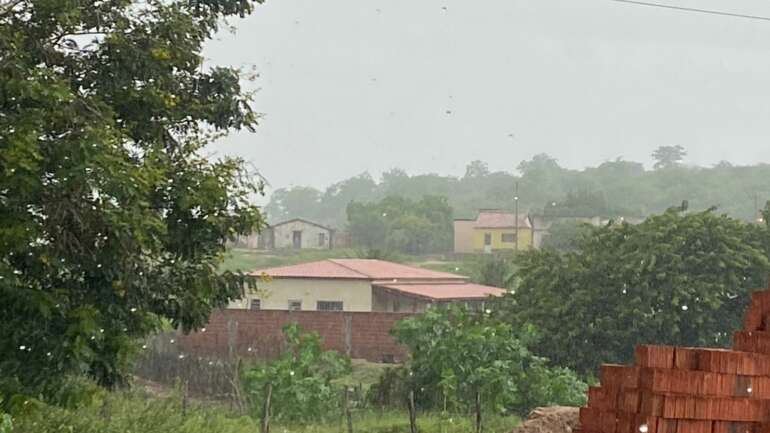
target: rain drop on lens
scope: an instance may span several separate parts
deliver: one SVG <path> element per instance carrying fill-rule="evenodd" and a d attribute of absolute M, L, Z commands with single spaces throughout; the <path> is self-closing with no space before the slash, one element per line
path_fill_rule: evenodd
<path fill-rule="evenodd" d="M 688 306 L 686 305 L 684 305 L 680 308 L 684 311 L 687 311 L 688 310 Z"/>

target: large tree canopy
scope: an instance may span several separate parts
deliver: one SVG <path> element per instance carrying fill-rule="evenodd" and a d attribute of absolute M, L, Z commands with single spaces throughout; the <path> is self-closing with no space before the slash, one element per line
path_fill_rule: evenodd
<path fill-rule="evenodd" d="M 604 362 L 628 362 L 637 343 L 655 343 L 682 345 L 728 346 L 734 330 L 739 328 L 749 292 L 765 285 L 770 268 L 767 255 L 767 228 L 745 223 L 709 211 L 687 214 L 678 209 L 672 209 L 663 214 L 650 218 L 640 225 L 621 224 L 598 228 L 588 228 L 573 242 L 571 251 L 542 250 L 524 255 L 518 260 L 520 281 L 515 294 L 508 298 L 505 314 L 511 321 L 532 324 L 545 336 L 536 350 L 559 365 L 573 367 L 583 372 L 591 371 Z"/>
<path fill-rule="evenodd" d="M 14 0 L 0 3 L 0 221 L 0 320 L 0 377 L 27 391 L 70 373 L 88 373 L 107 386 L 121 382 L 135 339 L 148 334 L 164 319 L 187 330 L 203 326 L 212 308 L 222 306 L 242 292 L 242 277 L 216 272 L 227 241 L 259 228 L 263 222 L 257 208 L 250 204 L 250 196 L 261 189 L 238 159 L 208 159 L 201 152 L 210 139 L 236 129 L 254 129 L 258 117 L 250 106 L 250 95 L 241 88 L 238 69 L 202 67 L 201 45 L 216 32 L 224 17 L 250 14 L 254 3 L 244 0 L 152 0 L 140 2 L 125 0 Z"/>

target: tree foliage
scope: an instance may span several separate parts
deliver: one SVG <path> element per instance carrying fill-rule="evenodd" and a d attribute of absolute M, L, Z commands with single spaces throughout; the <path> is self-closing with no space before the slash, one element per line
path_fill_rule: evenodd
<path fill-rule="evenodd" d="M 654 168 L 656 169 L 667 169 L 675 167 L 682 161 L 687 154 L 683 146 L 679 145 L 674 146 L 662 146 L 658 148 L 653 152 L 652 156 L 655 161 Z"/>
<path fill-rule="evenodd" d="M 424 196 L 419 202 L 401 197 L 392 196 L 375 203 L 365 203 L 353 202 L 349 204 L 347 209 L 349 224 L 348 226 L 354 245 L 372 250 L 388 250 L 411 254 L 448 251 L 451 247 L 452 237 L 452 210 L 444 197 Z"/>
<path fill-rule="evenodd" d="M 244 373 L 245 390 L 253 404 L 254 413 L 260 417 L 268 384 L 272 387 L 272 416 L 279 420 L 302 421 L 322 420 L 339 407 L 339 396 L 331 382 L 350 372 L 351 366 L 349 358 L 332 351 L 323 351 L 320 338 L 317 333 L 303 333 L 295 322 L 284 327 L 285 347 L 283 353 L 278 359 L 253 367 Z"/>
<path fill-rule="evenodd" d="M 222 18 L 249 14 L 255 2 L 241 0 L 147 1 L 140 6 L 129 0 L 33 1 L 17 0 L 0 5 L 0 221 L 0 318 L 0 375 L 20 390 L 36 389 L 70 373 L 87 373 L 106 386 L 122 382 L 135 339 L 154 330 L 163 318 L 186 331 L 203 325 L 211 311 L 241 294 L 244 278 L 215 271 L 228 241 L 262 227 L 262 217 L 249 199 L 261 189 L 239 159 L 204 157 L 203 150 L 210 139 L 234 130 L 255 128 L 258 117 L 250 106 L 251 96 L 241 88 L 239 70 L 221 67 L 203 68 L 202 46 L 217 30 Z"/>
<path fill-rule="evenodd" d="M 492 171 L 481 161 L 472 162 L 461 177 L 432 174 L 410 175 L 399 169 L 390 170 L 376 180 L 365 174 L 342 181 L 322 191 L 314 189 L 310 200 L 305 187 L 278 189 L 267 208 L 272 223 L 291 217 L 303 216 L 342 229 L 347 225 L 347 216 L 343 210 L 351 201 L 362 203 L 376 202 L 393 195 L 419 201 L 425 194 L 446 196 L 456 218 L 475 218 L 479 209 L 490 208 L 511 209 L 518 184 L 519 209 L 523 212 L 553 214 L 552 204 L 557 203 L 557 214 L 565 216 L 643 217 L 663 212 L 672 205 L 687 199 L 694 208 L 706 208 L 715 204 L 731 216 L 746 220 L 756 220 L 755 195 L 763 200 L 770 199 L 770 188 L 766 180 L 770 175 L 770 164 L 746 166 L 719 164 L 712 168 L 684 166 L 676 163 L 664 170 L 646 170 L 641 163 L 617 159 L 578 171 L 561 167 L 555 159 L 546 155 L 539 155 L 520 164 L 518 172 L 513 169 L 515 161 L 511 161 L 511 169 L 507 171 Z M 289 201 L 297 205 L 291 207 L 281 204 Z"/>
<path fill-rule="evenodd" d="M 536 335 L 531 327 L 515 328 L 511 324 L 495 319 L 487 312 L 473 312 L 460 308 L 441 308 L 430 310 L 423 315 L 406 319 L 398 323 L 393 331 L 397 341 L 409 348 L 411 358 L 407 365 L 409 386 L 416 391 L 419 403 L 426 407 L 443 407 L 456 410 L 472 407 L 476 393 L 480 394 L 487 410 L 510 411 L 521 414 L 536 406 L 557 404 L 579 405 L 584 402 L 585 385 L 569 370 L 549 367 L 545 359 L 536 356 L 527 348 L 536 342 Z"/>
<path fill-rule="evenodd" d="M 574 251 L 562 252 L 551 250 L 534 251 L 524 255 L 518 263 L 520 283 L 515 293 L 506 300 L 505 316 L 514 322 L 533 324 L 546 336 L 536 348 L 537 353 L 548 357 L 558 365 L 569 366 L 581 372 L 592 372 L 601 362 L 624 363 L 631 359 L 634 346 L 641 343 L 656 343 L 689 346 L 728 346 L 733 331 L 739 328 L 749 292 L 756 287 L 765 287 L 770 267 L 766 248 L 767 230 L 762 226 L 744 223 L 713 212 L 684 213 L 678 209 L 672 209 L 637 225 L 622 224 L 590 229 L 577 239 Z"/>

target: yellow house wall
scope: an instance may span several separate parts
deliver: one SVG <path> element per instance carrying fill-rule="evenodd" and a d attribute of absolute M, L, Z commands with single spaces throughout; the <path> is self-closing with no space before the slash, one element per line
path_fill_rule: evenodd
<path fill-rule="evenodd" d="M 372 311 L 372 289 L 369 281 L 362 280 L 281 278 L 266 282 L 258 282 L 258 288 L 256 293 L 247 293 L 245 298 L 232 302 L 228 308 L 240 309 L 249 308 L 250 300 L 256 298 L 261 300 L 261 309 L 270 310 L 287 310 L 290 300 L 302 300 L 302 311 L 316 311 L 318 301 L 343 301 L 343 311 L 365 312 Z"/>
<path fill-rule="evenodd" d="M 484 239 L 487 233 L 491 234 L 492 239 L 491 246 L 491 250 L 512 250 L 516 249 L 516 242 L 502 242 L 502 234 L 516 234 L 516 229 L 483 229 L 479 228 L 474 230 L 473 245 L 475 251 L 484 251 L 485 248 Z M 518 250 L 524 250 L 529 249 L 532 244 L 532 230 L 529 228 L 524 228 L 520 227 L 518 231 Z"/>

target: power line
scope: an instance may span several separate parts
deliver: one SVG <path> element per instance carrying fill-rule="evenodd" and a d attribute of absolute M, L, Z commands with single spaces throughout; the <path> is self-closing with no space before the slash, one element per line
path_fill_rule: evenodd
<path fill-rule="evenodd" d="M 634 0 L 609 0 L 612 1 L 622 3 L 661 8 L 677 10 L 681 11 L 701 13 L 739 18 L 759 20 L 766 21 L 770 21 L 770 17 L 735 13 L 703 9 L 692 8 L 670 5 Z"/>

